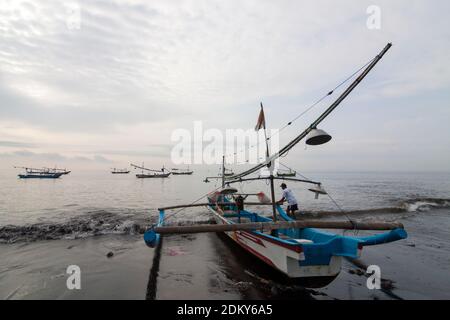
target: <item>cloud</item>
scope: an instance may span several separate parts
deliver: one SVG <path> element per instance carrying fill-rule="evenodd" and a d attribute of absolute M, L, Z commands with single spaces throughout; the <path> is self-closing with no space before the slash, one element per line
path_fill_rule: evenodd
<path fill-rule="evenodd" d="M 56 153 L 38 153 L 26 150 L 19 150 L 19 151 L 0 153 L 0 158 L 8 158 L 20 161 L 20 160 L 33 161 L 45 161 L 53 163 L 54 162 L 62 163 L 76 161 L 92 162 L 105 163 L 111 163 L 112 161 L 102 155 L 95 155 L 92 157 L 85 157 L 81 156 L 69 157 Z"/>
<path fill-rule="evenodd" d="M 372 1 L 280 1 L 83 1 L 63 2 L 55 0 L 33 1 L 3 0 L 0 16 L 0 128 L 5 122 L 18 124 L 10 134 L 20 136 L 21 141 L 31 141 L 41 153 L 62 153 L 70 157 L 91 157 L 103 148 L 112 159 L 121 156 L 170 156 L 167 149 L 149 147 L 146 143 L 168 145 L 171 131 L 177 128 L 191 128 L 194 120 L 203 120 L 206 126 L 220 128 L 250 128 L 254 123 L 260 101 L 264 101 L 269 126 L 280 127 L 296 116 L 307 106 L 375 55 L 389 40 L 395 44 L 391 51 L 346 101 L 336 114 L 334 123 L 327 122 L 337 133 L 346 135 L 350 126 L 372 141 L 379 135 L 384 139 L 399 139 L 379 130 L 388 115 L 401 117 L 406 112 L 417 118 L 424 117 L 428 111 L 422 104 L 427 100 L 434 100 L 433 113 L 445 112 L 447 97 L 434 101 L 450 87 L 450 67 L 447 62 L 450 51 L 450 23 L 445 14 L 450 8 L 448 1 L 435 1 L 432 7 L 426 1 L 377 1 L 382 13 L 381 30 L 368 30 L 366 26 L 366 10 Z M 410 123 L 398 122 L 401 132 L 409 132 L 399 140 L 418 139 L 422 133 Z M 80 29 L 67 27 L 73 14 L 66 5 L 76 3 L 80 9 Z M 304 116 L 295 129 L 308 124 Z M 11 148 L 29 148 L 24 145 L 2 145 Z M 17 141 L 13 138 L 0 136 L 1 141 Z M 283 139 L 295 134 L 291 129 Z M 441 129 L 444 135 L 449 135 L 448 129 Z M 443 156 L 434 152 L 430 157 Z"/>
<path fill-rule="evenodd" d="M 32 148 L 36 147 L 36 145 L 31 143 L 27 143 L 15 141 L 0 141 L 0 147 L 11 147 L 28 148 Z"/>

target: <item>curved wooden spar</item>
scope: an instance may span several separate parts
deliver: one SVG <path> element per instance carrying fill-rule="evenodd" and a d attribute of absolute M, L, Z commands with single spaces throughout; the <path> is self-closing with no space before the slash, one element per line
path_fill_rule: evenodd
<path fill-rule="evenodd" d="M 14 166 L 14 168 L 23 169 L 27 170 L 25 171 L 31 171 L 40 172 L 49 171 L 44 168 L 38 168 L 26 167 L 18 166 Z"/>
<path fill-rule="evenodd" d="M 300 182 L 318 185 L 321 185 L 321 182 L 309 180 L 301 179 L 286 177 L 281 177 L 273 176 L 273 179 L 276 180 L 284 180 L 289 181 Z M 244 178 L 240 178 L 235 180 L 230 181 L 226 181 L 226 184 L 230 184 L 243 182 L 248 181 L 263 180 L 267 180 L 272 178 L 269 176 L 266 177 Z"/>
<path fill-rule="evenodd" d="M 268 222 L 247 223 L 227 224 L 217 225 L 213 224 L 205 225 L 183 226 L 161 226 L 153 228 L 155 232 L 161 234 L 201 233 L 210 232 L 244 231 L 256 230 L 263 232 L 279 229 L 288 229 L 292 228 L 296 229 L 303 228 L 341 229 L 370 230 L 386 230 L 403 229 L 403 224 L 396 222 L 369 222 L 331 221 L 309 220 L 305 220 L 301 221 L 290 221 Z"/>
<path fill-rule="evenodd" d="M 155 172 L 162 172 L 165 170 L 160 169 L 162 170 L 158 170 L 146 168 L 142 166 L 134 165 L 136 164 L 131 163 L 130 165 L 135 168 L 138 169 L 139 169 Z"/>

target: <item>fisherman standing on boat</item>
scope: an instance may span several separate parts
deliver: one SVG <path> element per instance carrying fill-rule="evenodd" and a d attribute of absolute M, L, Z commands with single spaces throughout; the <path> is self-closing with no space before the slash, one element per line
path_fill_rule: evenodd
<path fill-rule="evenodd" d="M 287 213 L 289 215 L 290 215 L 295 218 L 295 213 L 298 209 L 298 203 L 293 193 L 290 189 L 288 189 L 286 184 L 282 183 L 280 186 L 282 189 L 282 199 L 278 201 L 279 205 L 286 201 L 288 202 Z"/>

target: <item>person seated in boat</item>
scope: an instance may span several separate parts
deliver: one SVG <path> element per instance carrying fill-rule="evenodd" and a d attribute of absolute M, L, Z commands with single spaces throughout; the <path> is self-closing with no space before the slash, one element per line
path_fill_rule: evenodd
<path fill-rule="evenodd" d="M 233 198 L 235 202 L 238 213 L 243 210 L 244 210 L 244 202 L 248 195 L 242 196 L 244 195 L 239 194 L 237 197 L 233 196 Z"/>
<path fill-rule="evenodd" d="M 295 217 L 295 213 L 298 209 L 298 203 L 293 193 L 290 189 L 288 189 L 286 184 L 282 183 L 280 186 L 282 189 L 282 199 L 281 199 L 276 203 L 281 204 L 282 204 L 286 201 L 288 202 L 288 206 L 286 211 L 289 216 Z"/>

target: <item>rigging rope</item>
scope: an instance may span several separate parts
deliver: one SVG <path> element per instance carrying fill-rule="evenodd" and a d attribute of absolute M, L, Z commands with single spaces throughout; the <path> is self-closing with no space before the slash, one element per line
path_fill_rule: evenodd
<path fill-rule="evenodd" d="M 355 232 L 357 232 L 356 226 L 356 222 L 350 218 L 347 214 L 335 200 L 330 194 L 327 190 L 325 194 L 329 197 L 332 202 L 338 209 L 348 220 L 352 225 L 354 228 Z M 300 173 L 297 169 L 289 167 L 286 165 L 280 162 L 278 163 L 289 170 L 293 170 L 299 175 L 303 178 L 307 180 L 312 180 L 308 178 Z M 345 229 L 344 232 L 345 234 Z"/>
<path fill-rule="evenodd" d="M 342 81 L 326 94 L 320 98 L 315 102 L 295 117 L 280 129 L 265 139 L 268 141 L 273 137 L 277 135 L 289 126 L 294 122 L 307 113 L 326 98 L 330 96 L 339 88 L 350 80 L 362 70 L 374 61 L 377 58 L 373 58 L 358 69 L 349 76 Z M 225 157 L 235 156 L 239 153 L 245 152 L 245 149 L 242 149 L 238 152 L 236 152 L 225 155 Z M 250 149 L 255 147 L 260 144 L 256 144 L 248 147 Z"/>

